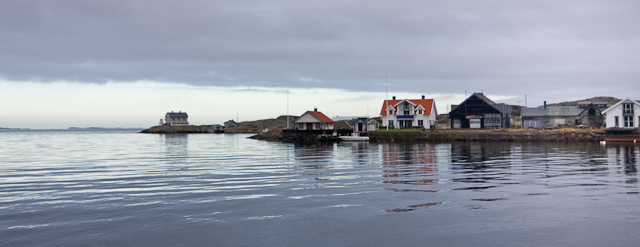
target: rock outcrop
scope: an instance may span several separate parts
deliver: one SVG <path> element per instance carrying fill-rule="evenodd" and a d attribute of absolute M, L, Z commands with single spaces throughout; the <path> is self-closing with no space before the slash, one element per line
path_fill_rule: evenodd
<path fill-rule="evenodd" d="M 215 127 L 213 125 L 191 126 L 170 126 L 164 125 L 162 126 L 154 126 L 148 129 L 143 130 L 139 133 L 155 133 L 159 134 L 166 133 L 216 133 Z"/>

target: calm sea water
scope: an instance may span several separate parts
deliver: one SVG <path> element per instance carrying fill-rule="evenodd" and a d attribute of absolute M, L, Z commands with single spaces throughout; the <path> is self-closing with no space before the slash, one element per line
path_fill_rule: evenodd
<path fill-rule="evenodd" d="M 210 134 L 170 135 L 141 134 L 123 131 L 0 131 L 0 246 L 638 246 L 640 242 L 640 188 L 638 182 L 639 147 L 634 145 L 599 145 L 595 143 L 436 143 L 405 144 L 349 143 L 304 146 L 247 139 L 248 135 Z"/>

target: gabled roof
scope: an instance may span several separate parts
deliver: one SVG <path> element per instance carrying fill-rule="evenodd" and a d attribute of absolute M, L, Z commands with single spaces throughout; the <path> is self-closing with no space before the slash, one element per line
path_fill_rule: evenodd
<path fill-rule="evenodd" d="M 471 95 L 474 96 L 475 96 L 481 99 L 487 103 L 488 104 L 494 107 L 496 107 L 496 103 L 491 100 L 482 93 L 475 93 Z"/>
<path fill-rule="evenodd" d="M 387 106 L 392 107 L 397 110 L 397 105 L 402 102 L 405 101 L 417 106 L 422 106 L 425 110 L 425 114 L 427 115 L 432 114 L 431 112 L 433 108 L 434 103 L 434 99 L 410 99 L 412 100 L 406 99 L 402 99 L 398 100 L 387 100 L 383 101 L 383 103 L 382 108 L 380 114 L 383 115 L 387 115 Z"/>
<path fill-rule="evenodd" d="M 317 118 L 323 122 L 328 123 L 333 123 L 335 122 L 322 113 L 317 111 L 307 111 Z"/>
<path fill-rule="evenodd" d="M 363 122 L 367 123 L 368 122 L 367 120 L 369 119 L 365 118 L 358 118 L 356 119 L 352 121 L 351 121 L 349 125 L 353 125 L 358 122 Z"/>
<path fill-rule="evenodd" d="M 181 112 L 177 113 L 171 112 L 169 112 L 165 115 L 170 117 L 173 118 L 188 118 L 188 117 L 187 113 L 183 113 Z"/>
<path fill-rule="evenodd" d="M 635 104 L 636 105 L 640 105 L 640 103 L 638 101 L 630 99 L 631 98 L 627 98 L 618 102 L 612 106 L 603 111 L 602 110 L 602 114 L 604 114 L 613 109 L 619 105 L 625 102 L 631 102 Z"/>
<path fill-rule="evenodd" d="M 295 122 L 296 122 L 304 116 L 304 115 L 309 114 L 316 118 L 322 122 L 327 123 L 335 123 L 335 122 L 322 113 L 314 110 L 315 111 L 308 111 L 301 115 L 302 116 L 294 121 Z"/>
<path fill-rule="evenodd" d="M 587 109 L 576 106 L 568 106 L 566 107 L 558 107 L 538 108 L 523 108 L 521 113 L 522 117 L 532 117 L 553 116 L 577 116 Z"/>
<path fill-rule="evenodd" d="M 488 98 L 482 93 L 474 93 L 464 100 L 461 104 L 457 105 L 452 105 L 452 109 L 449 113 L 450 117 L 454 116 L 461 117 L 459 116 L 482 114 L 491 112 L 492 113 L 500 113 L 504 114 L 509 111 L 509 107 L 503 103 L 497 104 Z M 480 102 L 480 105 L 477 105 L 476 102 Z M 485 106 L 491 107 L 489 108 L 483 106 Z"/>

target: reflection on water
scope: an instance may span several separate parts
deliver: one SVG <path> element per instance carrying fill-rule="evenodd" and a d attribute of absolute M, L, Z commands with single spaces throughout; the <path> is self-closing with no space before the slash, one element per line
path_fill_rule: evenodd
<path fill-rule="evenodd" d="M 1 133 L 0 146 L 0 197 L 0 246 L 170 246 L 193 245 L 244 246 L 380 246 L 403 245 L 464 246 L 610 246 L 634 246 L 637 242 L 635 235 L 640 226 L 640 190 L 637 169 L 640 151 L 637 145 L 599 145 L 595 143 L 415 143 L 401 144 L 354 142 L 300 146 L 287 143 L 254 141 L 242 135 L 146 135 L 131 133 Z"/>
<path fill-rule="evenodd" d="M 165 138 L 165 151 L 167 159 L 170 164 L 178 165 L 182 165 L 187 164 L 187 158 L 189 157 L 188 152 L 188 134 L 165 134 L 161 135 Z"/>
<path fill-rule="evenodd" d="M 615 167 L 621 167 L 624 174 L 628 176 L 625 182 L 629 184 L 634 184 L 638 183 L 638 178 L 634 176 L 636 175 L 638 171 L 637 167 L 639 151 L 639 147 L 635 145 L 609 145 L 608 151 L 608 155 L 615 163 Z"/>
<path fill-rule="evenodd" d="M 436 167 L 435 146 L 432 144 L 401 144 L 391 146 L 387 145 L 383 146 L 382 152 L 384 172 L 383 177 L 388 178 L 394 178 L 384 181 L 384 183 L 396 184 L 425 185 L 436 183 L 436 180 L 432 178 L 436 172 Z"/>
<path fill-rule="evenodd" d="M 322 145 L 313 145 L 299 146 L 295 149 L 294 154 L 296 161 L 304 167 L 314 169 L 324 169 L 331 165 L 331 161 L 333 157 L 334 144 L 324 144 Z"/>

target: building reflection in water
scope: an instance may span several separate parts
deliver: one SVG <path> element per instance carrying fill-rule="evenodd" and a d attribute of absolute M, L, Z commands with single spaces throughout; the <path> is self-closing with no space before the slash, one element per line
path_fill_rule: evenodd
<path fill-rule="evenodd" d="M 622 168 L 622 172 L 627 175 L 635 175 L 626 180 L 627 183 L 637 183 L 637 179 L 635 176 L 638 172 L 637 165 L 639 158 L 638 156 L 640 152 L 638 146 L 631 144 L 613 144 L 615 145 L 607 144 L 607 152 L 610 159 L 612 159 L 615 166 Z"/>
<path fill-rule="evenodd" d="M 433 177 L 437 174 L 435 144 L 390 144 L 382 146 L 383 174 L 384 179 L 383 183 L 394 184 L 421 185 L 427 185 L 434 184 L 438 181 Z M 416 189 L 409 189 L 389 188 L 388 190 L 398 191 L 400 192 L 411 191 L 434 192 L 430 190 Z"/>
<path fill-rule="evenodd" d="M 452 143 L 451 148 L 451 168 L 453 176 L 452 181 L 454 182 L 480 184 L 488 183 L 493 180 L 508 180 L 508 173 L 503 170 L 510 168 L 510 158 L 513 147 L 513 143 L 488 143 L 463 142 L 459 143 Z M 457 190 L 478 189 L 486 189 L 496 187 L 495 185 L 476 185 L 469 187 L 457 188 Z"/>
<path fill-rule="evenodd" d="M 324 169 L 329 166 L 334 155 L 334 144 L 327 144 L 325 145 L 296 145 L 294 151 L 294 158 L 299 166 L 304 168 L 313 169 Z"/>
<path fill-rule="evenodd" d="M 368 142 L 362 141 L 353 141 L 349 142 L 342 142 L 338 143 L 338 150 L 349 150 L 351 155 L 351 160 L 352 164 L 357 165 L 367 165 L 373 162 L 370 149 L 372 145 L 376 145 Z M 343 149 L 346 147 L 348 149 Z"/>
<path fill-rule="evenodd" d="M 165 153 L 169 164 L 179 165 L 183 165 L 189 163 L 187 162 L 188 152 L 188 134 L 164 134 L 165 144 Z"/>
<path fill-rule="evenodd" d="M 329 169 L 333 167 L 334 148 L 334 144 L 306 145 L 300 145 L 296 144 L 294 147 L 294 158 L 295 162 L 294 169 L 299 169 L 305 179 L 298 181 L 300 187 L 309 188 L 325 188 L 330 183 L 332 183 L 333 169 Z"/>
<path fill-rule="evenodd" d="M 415 143 L 409 144 L 398 143 L 398 144 L 381 145 L 383 174 L 383 183 L 389 186 L 383 189 L 393 192 L 406 193 L 436 193 L 440 192 L 438 188 L 438 172 L 446 172 L 446 167 L 438 168 L 438 164 L 447 164 L 450 156 L 450 144 Z M 421 208 L 435 206 L 443 203 L 440 201 L 432 201 L 434 198 L 430 197 L 415 197 L 418 201 L 406 204 L 398 208 L 394 208 L 384 209 L 388 212 L 403 212 L 412 211 Z"/>

